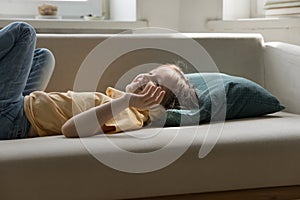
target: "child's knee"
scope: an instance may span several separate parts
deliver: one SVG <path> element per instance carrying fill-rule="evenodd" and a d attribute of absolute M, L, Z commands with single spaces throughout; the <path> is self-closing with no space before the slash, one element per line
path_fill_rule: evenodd
<path fill-rule="evenodd" d="M 41 48 L 37 49 L 40 59 L 43 60 L 46 65 L 48 71 L 53 71 L 55 66 L 55 58 L 53 54 L 49 49 L 44 48 Z"/>
<path fill-rule="evenodd" d="M 20 34 L 25 34 L 30 36 L 32 40 L 35 40 L 36 38 L 36 32 L 34 28 L 35 27 L 33 27 L 29 24 L 25 22 L 14 22 L 10 24 L 11 27 L 16 29 L 19 33 Z"/>
<path fill-rule="evenodd" d="M 54 61 L 55 59 L 53 54 L 49 49 L 45 48 L 39 48 L 39 50 L 44 57 L 46 59 L 50 61 Z"/>

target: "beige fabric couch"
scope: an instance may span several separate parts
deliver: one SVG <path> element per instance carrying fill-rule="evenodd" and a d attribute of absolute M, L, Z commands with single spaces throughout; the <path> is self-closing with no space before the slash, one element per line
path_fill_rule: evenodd
<path fill-rule="evenodd" d="M 104 135 L 82 139 L 67 139 L 62 136 L 58 136 L 8 141 L 0 141 L 0 198 L 5 200 L 26 199 L 37 200 L 60 199 L 69 200 L 92 199 L 120 199 L 209 192 L 296 185 L 300 185 L 300 159 L 299 155 L 300 147 L 300 105 L 300 84 L 298 76 L 300 69 L 300 47 L 281 43 L 265 43 L 260 35 L 246 34 L 192 34 L 187 35 L 201 44 L 212 57 L 221 72 L 246 77 L 264 86 L 277 96 L 286 107 L 285 111 L 262 117 L 226 121 L 221 128 L 220 135 L 215 146 L 209 154 L 203 158 L 198 157 L 199 150 L 206 140 L 206 133 L 218 134 L 212 130 L 219 124 L 181 127 L 144 129 L 130 132 L 130 134 Z M 107 39 L 110 35 L 38 35 L 38 47 L 46 47 L 53 51 L 56 58 L 56 69 L 47 90 L 52 91 L 62 91 L 73 89 L 74 81 L 76 74 L 87 54 L 97 45 Z M 149 49 L 145 49 L 141 51 L 134 51 L 122 56 L 111 64 L 99 81 L 98 90 L 102 91 L 108 86 L 114 86 L 122 76 L 134 66 L 149 62 L 165 63 L 178 59 L 175 55 Z M 147 173 L 127 173 L 114 169 L 109 166 L 120 166 L 126 169 L 126 164 L 136 172 L 153 164 L 142 158 L 148 156 L 148 152 L 154 152 L 165 147 L 178 133 L 187 136 L 196 133 L 191 143 L 184 137 L 170 150 L 169 154 L 156 154 L 156 161 L 162 161 L 170 159 L 165 155 L 175 155 L 176 149 L 188 147 L 182 156 L 164 168 Z M 126 41 L 134 42 L 157 40 L 187 40 L 187 38 L 171 36 L 123 35 L 119 42 Z M 113 147 L 110 142 L 116 144 L 123 149 L 140 155 L 141 159 L 133 163 L 128 154 L 122 154 Z M 96 159 L 103 155 L 108 156 L 111 165 L 104 164 Z M 146 139 L 149 135 L 153 136 Z"/>

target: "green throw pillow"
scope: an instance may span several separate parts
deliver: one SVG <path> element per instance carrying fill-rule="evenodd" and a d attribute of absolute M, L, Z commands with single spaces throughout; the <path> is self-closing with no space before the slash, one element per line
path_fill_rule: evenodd
<path fill-rule="evenodd" d="M 220 73 L 194 73 L 192 74 L 186 74 L 186 76 L 194 86 L 196 90 L 199 102 L 199 109 L 195 110 L 167 110 L 165 126 L 195 125 L 203 122 L 216 121 L 220 120 L 259 116 L 272 113 L 283 110 L 285 107 L 281 105 L 278 99 L 261 86 L 247 79 Z"/>

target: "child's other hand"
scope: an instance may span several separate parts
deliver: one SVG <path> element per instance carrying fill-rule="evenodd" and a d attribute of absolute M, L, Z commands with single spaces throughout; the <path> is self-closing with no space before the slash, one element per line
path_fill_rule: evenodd
<path fill-rule="evenodd" d="M 142 110 L 148 109 L 152 106 L 156 104 L 160 104 L 163 99 L 165 95 L 165 91 L 160 87 L 158 87 L 152 84 L 147 84 L 143 91 L 137 94 L 133 93 L 128 94 L 130 95 L 129 105 L 133 107 L 135 107 Z"/>

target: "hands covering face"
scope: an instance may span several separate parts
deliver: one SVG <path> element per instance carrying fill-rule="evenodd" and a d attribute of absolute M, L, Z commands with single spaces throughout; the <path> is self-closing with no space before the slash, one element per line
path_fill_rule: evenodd
<path fill-rule="evenodd" d="M 165 95 L 165 91 L 160 87 L 153 84 L 147 84 L 143 90 L 137 94 L 135 93 L 127 93 L 127 95 L 130 95 L 129 104 L 131 106 L 137 108 L 141 110 L 145 110 L 156 104 L 160 104 L 163 99 Z"/>

